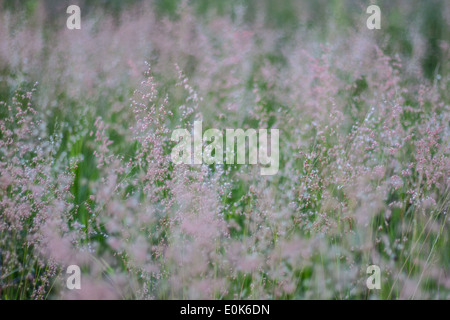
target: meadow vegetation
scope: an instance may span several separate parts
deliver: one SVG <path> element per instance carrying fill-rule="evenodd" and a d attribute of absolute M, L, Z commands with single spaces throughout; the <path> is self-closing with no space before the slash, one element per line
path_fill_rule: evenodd
<path fill-rule="evenodd" d="M 33 0 L 24 1 L 0 1 L 0 259 L 0 299 L 450 299 L 449 200 L 450 3 L 445 1 L 377 1 L 382 13 L 381 30 L 367 30 L 366 1 L 270 1 L 115 1 L 94 5 L 78 0 L 82 13 L 82 30 L 67 30 L 65 5 Z M 203 128 L 280 129 L 280 170 L 273 176 L 261 176 L 259 166 L 219 164 L 173 165 L 171 133 L 178 128 L 192 129 L 194 121 L 203 121 Z M 82 272 L 82 290 L 66 289 L 67 266 L 80 265 Z M 368 265 L 378 265 L 381 270 L 381 290 L 369 290 L 366 285 Z"/>

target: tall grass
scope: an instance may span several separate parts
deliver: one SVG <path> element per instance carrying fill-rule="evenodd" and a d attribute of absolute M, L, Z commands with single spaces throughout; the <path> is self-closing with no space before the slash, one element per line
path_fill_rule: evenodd
<path fill-rule="evenodd" d="M 82 2 L 82 30 L 72 31 L 65 29 L 65 13 L 30 0 L 25 7 L 6 1 L 0 17 L 0 220 L 0 299 L 448 299 L 450 291 L 448 239 L 449 179 L 449 76 L 450 40 L 444 31 L 449 27 L 450 6 L 443 2 L 413 3 L 425 10 L 416 10 L 410 1 L 381 2 L 382 30 L 367 30 L 364 2 L 357 1 L 279 2 L 268 1 L 192 1 L 116 2 L 107 9 Z M 203 120 L 204 128 L 280 128 L 280 171 L 274 176 L 260 176 L 258 167 L 249 165 L 174 165 L 171 160 L 171 132 L 178 127 L 191 129 L 195 120 Z M 82 290 L 66 289 L 67 266 L 76 264 L 82 268 Z M 369 290 L 366 285 L 368 265 L 378 265 L 381 270 L 381 290 Z"/>

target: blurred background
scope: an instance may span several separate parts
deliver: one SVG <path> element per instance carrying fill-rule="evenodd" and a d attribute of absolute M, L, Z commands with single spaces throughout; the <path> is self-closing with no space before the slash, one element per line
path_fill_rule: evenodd
<path fill-rule="evenodd" d="M 189 1 L 175 0 L 155 0 L 151 1 L 135 0 L 99 0 L 95 1 L 79 0 L 1 0 L 2 12 L 8 11 L 20 14 L 22 18 L 17 24 L 33 21 L 44 27 L 48 33 L 57 32 L 64 27 L 67 16 L 65 12 L 67 7 L 72 4 L 80 5 L 83 20 L 109 14 L 115 16 L 114 24 L 121 24 L 120 14 L 126 10 L 134 9 L 138 11 L 143 4 L 152 3 L 151 9 L 158 19 L 168 18 L 176 19 L 180 12 L 180 6 L 189 4 L 198 19 L 211 19 L 216 16 L 226 16 L 233 20 L 241 19 L 243 24 L 253 25 L 262 18 L 265 27 L 280 31 L 285 35 L 285 41 L 294 41 L 294 36 L 297 31 L 310 30 L 320 36 L 317 41 L 328 41 L 336 31 L 344 34 L 355 28 L 368 16 L 365 12 L 369 4 L 377 4 L 382 10 L 382 30 L 375 32 L 380 41 L 384 41 L 385 48 L 390 55 L 399 53 L 406 59 L 411 58 L 414 52 L 415 31 L 423 38 L 425 53 L 420 63 L 425 74 L 430 78 L 442 63 L 443 56 L 439 44 L 440 40 L 449 40 L 449 6 L 446 0 L 400 0 L 392 1 L 386 0 L 372 1 L 350 0 L 321 0 L 313 1 L 283 0 L 279 1 L 267 0 L 193 0 Z"/>
<path fill-rule="evenodd" d="M 86 298 L 171 298 L 394 299 L 425 298 L 448 299 L 450 292 L 450 253 L 448 249 L 449 168 L 450 34 L 450 1 L 430 0 L 189 0 L 104 0 L 0 0 L 0 102 L 0 181 L 0 299 Z M 171 131 L 176 127 L 188 128 L 194 120 L 203 120 L 203 128 L 281 128 L 280 170 L 274 177 L 261 177 L 254 166 L 229 166 L 175 167 L 170 163 Z M 75 262 L 81 264 L 87 290 L 78 297 L 64 288 L 64 267 Z M 382 267 L 384 280 L 381 291 L 367 291 L 365 267 L 373 263 Z M 381 30 L 368 30 L 366 8 L 373 3 L 381 8 Z M 81 30 L 66 29 L 67 8 L 75 4 L 81 7 Z"/>

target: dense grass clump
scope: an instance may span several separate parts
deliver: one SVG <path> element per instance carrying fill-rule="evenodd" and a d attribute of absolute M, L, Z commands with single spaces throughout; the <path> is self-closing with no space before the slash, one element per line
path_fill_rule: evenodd
<path fill-rule="evenodd" d="M 441 1 L 380 1 L 382 30 L 367 30 L 365 4 L 361 1 L 197 1 L 113 1 L 104 6 L 80 1 L 83 14 L 81 31 L 65 28 L 66 11 L 35 1 L 1 3 L 0 24 L 0 275 L 0 299 L 435 299 L 450 299 L 449 206 L 450 201 L 449 120 L 450 65 L 449 4 Z M 199 119 L 205 128 L 280 129 L 280 167 L 277 175 L 263 176 L 255 165 L 174 165 L 171 157 L 173 129 L 191 129 Z M 78 265 L 82 271 L 81 291 L 66 289 L 67 266 Z M 367 289 L 367 267 L 374 264 L 381 268 L 381 290 Z"/>

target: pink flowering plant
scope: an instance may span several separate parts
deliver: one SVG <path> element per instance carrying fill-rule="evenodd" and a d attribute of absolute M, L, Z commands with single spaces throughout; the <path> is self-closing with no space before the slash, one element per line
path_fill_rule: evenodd
<path fill-rule="evenodd" d="M 450 22 L 450 4 L 445 2 L 422 3 L 423 31 L 412 22 L 420 1 L 394 1 L 398 7 L 386 3 L 381 30 L 367 30 L 364 4 L 335 6 L 333 15 L 319 10 L 332 5 L 327 1 L 289 1 L 275 8 L 272 0 L 244 4 L 182 1 L 174 8 L 156 2 L 129 4 L 114 14 L 95 6 L 83 16 L 81 30 L 65 29 L 65 10 L 50 9 L 38 1 L 27 9 L 9 7 L 0 13 L 0 260 L 0 299 L 450 299 L 449 217 L 450 43 L 447 32 Z M 260 175 L 260 163 L 174 163 L 172 151 L 178 142 L 172 139 L 173 130 L 182 129 L 192 132 L 197 121 L 202 121 L 203 129 L 279 129 L 279 169 L 274 175 Z M 66 269 L 73 265 L 81 267 L 81 289 L 68 289 Z M 369 289 L 367 268 L 373 264 L 381 268 L 381 288 Z M 44 23 L 51 16 L 58 27 Z M 438 22 L 432 30 L 426 27 L 431 20 Z M 209 142 L 202 140 L 204 151 Z"/>

